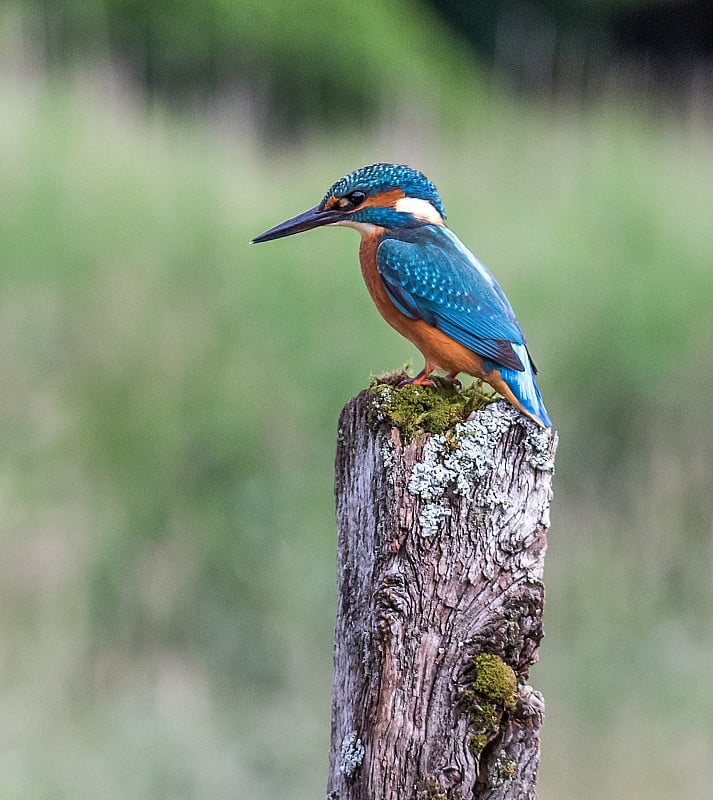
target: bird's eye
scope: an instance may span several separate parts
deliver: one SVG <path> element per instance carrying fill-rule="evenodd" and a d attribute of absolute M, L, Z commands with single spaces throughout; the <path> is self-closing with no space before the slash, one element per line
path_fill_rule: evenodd
<path fill-rule="evenodd" d="M 344 196 L 346 200 L 348 200 L 351 205 L 356 206 L 362 203 L 366 198 L 366 192 L 356 190 Z"/>

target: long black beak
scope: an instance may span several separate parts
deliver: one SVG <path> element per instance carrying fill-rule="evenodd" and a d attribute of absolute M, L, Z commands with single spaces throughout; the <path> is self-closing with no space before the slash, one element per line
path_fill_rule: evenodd
<path fill-rule="evenodd" d="M 335 209 L 321 210 L 319 205 L 276 226 L 253 238 L 250 243 L 259 243 L 284 237 L 335 222 L 342 218 L 342 212 Z"/>

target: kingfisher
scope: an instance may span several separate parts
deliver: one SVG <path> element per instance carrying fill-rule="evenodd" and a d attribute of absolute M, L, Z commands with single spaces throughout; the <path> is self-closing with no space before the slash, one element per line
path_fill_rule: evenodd
<path fill-rule="evenodd" d="M 459 372 L 482 379 L 521 412 L 545 429 L 552 425 L 535 379 L 537 371 L 528 349 L 524 333 L 504 292 L 493 276 L 447 226 L 443 203 L 434 184 L 421 172 L 406 165 L 378 163 L 355 170 L 332 184 L 318 205 L 254 237 L 253 243 L 270 241 L 326 225 L 353 227 L 361 234 L 359 257 L 363 278 L 376 307 L 387 322 L 416 346 L 426 360 L 423 369 L 406 383 L 435 387 L 431 375 L 437 368 L 446 372 L 446 378 L 457 386 Z"/>

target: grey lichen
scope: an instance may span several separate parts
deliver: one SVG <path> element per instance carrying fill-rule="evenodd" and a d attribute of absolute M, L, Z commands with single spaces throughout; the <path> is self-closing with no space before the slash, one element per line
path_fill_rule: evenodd
<path fill-rule="evenodd" d="M 413 467 L 408 486 L 409 492 L 427 502 L 419 516 L 422 535 L 430 536 L 435 533 L 441 520 L 450 514 L 450 510 L 440 502 L 449 488 L 457 495 L 469 495 L 472 491 L 474 482 L 485 475 L 494 467 L 496 448 L 502 436 L 513 421 L 507 407 L 497 403 L 476 414 L 468 421 L 456 424 L 447 435 L 432 435 L 424 446 L 421 460 Z M 504 504 L 504 498 L 498 498 L 499 503 Z"/>
<path fill-rule="evenodd" d="M 424 501 L 431 502 L 441 498 L 450 484 L 458 481 L 459 475 L 452 465 L 446 463 L 447 441 L 444 435 L 432 435 L 425 444 L 422 455 L 422 460 L 414 465 L 408 485 L 409 492 L 413 495 L 421 497 Z"/>
<path fill-rule="evenodd" d="M 407 443 L 420 432 L 432 433 L 424 445 L 420 461 L 413 467 L 408 484 L 409 492 L 425 501 L 419 515 L 420 532 L 425 537 L 434 536 L 442 522 L 451 512 L 443 498 L 449 489 L 456 495 L 466 496 L 472 493 L 474 483 L 494 468 L 496 451 L 503 434 L 517 421 L 528 431 L 524 444 L 528 461 L 532 466 L 542 470 L 553 470 L 552 433 L 540 429 L 505 401 L 493 402 L 479 384 L 461 391 L 441 380 L 436 390 L 413 385 L 395 386 L 391 382 L 401 378 L 401 373 L 376 379 L 372 386 L 372 413 L 377 421 L 389 421 L 399 427 Z M 507 507 L 511 504 L 505 493 L 492 491 L 477 500 L 483 508 Z M 394 460 L 393 444 L 389 441 L 382 445 L 380 453 L 383 465 L 391 477 Z"/>
<path fill-rule="evenodd" d="M 481 493 L 477 499 L 478 505 L 487 509 L 493 509 L 499 506 L 505 509 L 509 508 L 513 506 L 513 500 L 503 491 L 490 487 L 486 492 Z"/>
<path fill-rule="evenodd" d="M 495 451 L 502 436 L 512 423 L 512 416 L 509 412 L 510 407 L 503 403 L 492 404 L 486 411 L 477 414 L 470 420 L 455 426 L 455 434 L 459 447 L 448 455 L 447 465 L 458 473 L 461 489 L 459 493 L 470 492 L 472 482 L 490 472 L 495 464 Z"/>
<path fill-rule="evenodd" d="M 524 442 L 528 463 L 534 468 L 548 472 L 554 472 L 553 433 L 548 429 L 543 429 L 538 427 L 533 423 L 529 429 L 528 435 Z"/>
<path fill-rule="evenodd" d="M 365 754 L 365 748 L 356 731 L 350 731 L 343 738 L 340 750 L 340 763 L 339 768 L 341 773 L 349 777 L 354 775 L 361 765 Z"/>
<path fill-rule="evenodd" d="M 382 422 L 390 418 L 388 415 L 388 411 L 392 402 L 394 387 L 386 384 L 375 383 L 375 387 L 379 387 L 379 392 L 374 394 L 375 401 L 371 407 L 372 419 L 377 422 Z"/>
<path fill-rule="evenodd" d="M 428 537 L 432 536 L 436 533 L 441 522 L 444 518 L 451 515 L 451 509 L 445 506 L 438 504 L 426 504 L 423 508 L 419 516 L 420 532 L 423 537 Z"/>
<path fill-rule="evenodd" d="M 490 766 L 488 772 L 489 784 L 491 788 L 500 788 L 513 778 L 517 768 L 516 762 L 505 753 L 501 751 Z"/>
<path fill-rule="evenodd" d="M 390 472 L 394 464 L 395 456 L 393 443 L 389 438 L 381 444 L 380 453 L 383 465 L 386 470 Z"/>

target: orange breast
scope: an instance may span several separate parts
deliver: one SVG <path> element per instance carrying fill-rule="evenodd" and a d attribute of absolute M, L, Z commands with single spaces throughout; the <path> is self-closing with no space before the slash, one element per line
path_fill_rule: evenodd
<path fill-rule="evenodd" d="M 380 239 L 380 234 L 363 235 L 359 252 L 362 274 L 368 290 L 377 308 L 386 321 L 400 333 L 411 341 L 422 353 L 426 362 L 427 373 L 437 368 L 449 371 L 465 372 L 476 377 L 485 377 L 483 358 L 421 319 L 412 319 L 401 312 L 390 299 L 378 270 L 376 260 L 376 252 Z"/>

